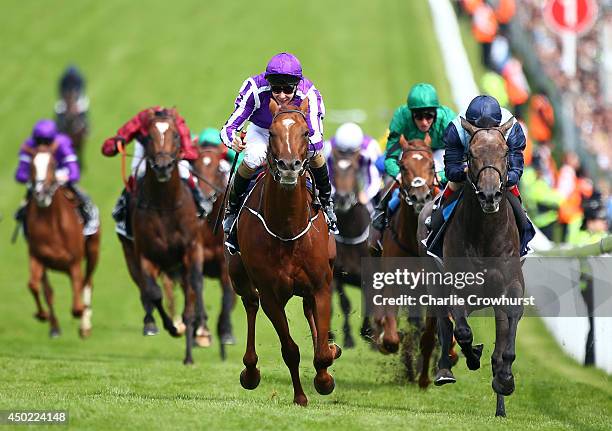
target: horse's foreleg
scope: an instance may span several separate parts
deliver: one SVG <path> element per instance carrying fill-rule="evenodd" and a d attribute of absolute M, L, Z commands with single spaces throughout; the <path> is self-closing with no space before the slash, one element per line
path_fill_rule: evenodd
<path fill-rule="evenodd" d="M 382 327 L 383 331 L 380 336 L 378 342 L 379 351 L 386 354 L 391 353 L 396 353 L 399 349 L 400 340 L 397 325 L 397 306 L 384 306 L 384 318 L 382 322 Z"/>
<path fill-rule="evenodd" d="M 40 297 L 40 286 L 43 275 L 44 269 L 43 265 L 34 257 L 30 257 L 29 265 L 30 267 L 30 277 L 28 283 L 28 287 L 35 301 L 36 305 L 37 311 L 34 315 L 35 318 L 41 321 L 48 320 L 49 316 L 47 312 L 44 309 Z"/>
<path fill-rule="evenodd" d="M 42 276 L 42 283 L 44 291 L 45 299 L 47 303 L 49 311 L 50 331 L 49 335 L 53 338 L 58 337 L 61 333 L 54 309 L 53 298 L 53 292 L 50 284 L 48 279 L 46 269 Z"/>
<path fill-rule="evenodd" d="M 329 345 L 328 335 L 330 320 L 331 289 L 329 285 L 324 285 L 316 291 L 313 296 L 314 305 L 313 309 L 314 313 L 314 318 L 317 334 L 316 346 L 313 363 L 317 373 L 314 379 L 314 384 L 315 388 L 320 394 L 325 395 L 329 394 L 335 389 L 335 383 L 333 377 L 327 372 L 327 368 L 332 365 L 334 359 L 340 358 L 341 350 L 337 344 Z"/>
<path fill-rule="evenodd" d="M 232 288 L 227 271 L 226 265 L 222 263 L 222 270 L 220 279 L 222 290 L 222 297 L 221 312 L 218 319 L 217 331 L 221 345 L 231 345 L 235 344 L 235 340 L 233 333 L 231 319 L 231 312 L 235 303 L 235 294 Z"/>
<path fill-rule="evenodd" d="M 157 283 L 157 278 L 160 274 L 159 268 L 144 256 L 140 256 L 140 267 L 142 271 L 141 294 L 141 298 L 146 311 L 145 322 L 145 335 L 149 335 L 146 333 L 147 327 L 147 316 L 152 315 L 153 306 L 157 309 L 162 319 L 164 328 L 174 337 L 180 336 L 175 326 L 163 307 L 162 298 L 162 292 L 160 287 Z"/>
<path fill-rule="evenodd" d="M 195 313 L 196 323 L 196 333 L 195 333 L 197 345 L 201 347 L 210 347 L 212 342 L 212 337 L 207 324 L 208 316 L 206 312 L 203 295 L 203 276 L 202 272 L 203 264 L 202 260 L 196 258 L 196 261 L 191 263 L 190 280 L 190 284 L 196 295 Z"/>
<path fill-rule="evenodd" d="M 240 375 L 240 381 L 242 386 L 246 389 L 255 389 L 258 385 L 260 381 L 260 372 L 257 368 L 258 357 L 256 353 L 255 340 L 255 331 L 256 317 L 259 307 L 259 298 L 254 288 L 248 293 L 241 297 L 247 316 L 247 339 L 246 350 L 242 360 L 245 368 Z"/>
<path fill-rule="evenodd" d="M 97 265 L 99 253 L 100 234 L 98 230 L 94 235 L 87 237 L 85 241 L 86 259 L 86 267 L 85 278 L 83 282 L 83 289 L 82 298 L 85 308 L 81 320 L 79 331 L 81 337 L 83 338 L 87 337 L 91 334 L 92 326 L 91 317 L 92 319 L 92 304 L 93 282 L 93 273 Z"/>
<path fill-rule="evenodd" d="M 437 313 L 438 331 L 441 347 L 440 357 L 438 361 L 438 369 L 434 381 L 435 386 L 440 386 L 449 383 L 455 383 L 456 379 L 451 371 L 452 363 L 450 352 L 453 339 L 453 324 L 446 311 Z"/>
<path fill-rule="evenodd" d="M 503 364 L 502 354 L 505 349 L 508 336 L 508 320 L 506 314 L 501 309 L 495 308 L 496 329 L 495 346 L 491 359 L 492 374 L 493 380 L 501 371 Z M 498 393 L 497 397 L 496 416 L 506 417 L 505 408 L 504 396 Z"/>
<path fill-rule="evenodd" d="M 196 305 L 196 295 L 194 290 L 190 288 L 188 282 L 184 279 L 182 282 L 182 286 L 185 298 L 185 303 L 183 313 L 183 322 L 185 326 L 186 352 L 183 364 L 188 365 L 193 364 L 192 351 L 196 329 L 196 313 L 195 309 Z"/>
<path fill-rule="evenodd" d="M 344 285 L 342 281 L 338 279 L 336 287 L 339 297 L 344 319 L 343 329 L 344 339 L 344 347 L 351 348 L 355 346 L 354 340 L 351 333 L 350 320 L 351 304 L 349 299 L 344 289 Z"/>
<path fill-rule="evenodd" d="M 432 316 L 427 316 L 425 323 L 425 328 L 420 339 L 420 348 L 422 360 L 420 375 L 418 381 L 419 387 L 423 389 L 427 388 L 431 382 L 429 378 L 429 365 L 432 353 L 435 347 L 436 337 L 435 331 L 437 323 L 437 319 Z"/>
<path fill-rule="evenodd" d="M 493 388 L 497 394 L 507 396 L 512 394 L 515 388 L 514 377 L 512 371 L 512 365 L 516 357 L 515 348 L 516 336 L 518 327 L 518 323 L 523 312 L 523 306 L 513 306 L 506 310 L 508 328 L 503 349 L 501 355 L 502 364 L 498 371 L 495 375 L 492 384 Z"/>
<path fill-rule="evenodd" d="M 455 323 L 454 335 L 457 342 L 460 346 L 463 353 L 466 358 L 466 364 L 470 370 L 476 370 L 480 368 L 480 358 L 482 353 L 483 345 L 481 344 L 472 347 L 473 339 L 473 333 L 467 321 L 467 312 L 464 306 L 459 306 L 451 308 L 451 313 Z"/>
<path fill-rule="evenodd" d="M 83 289 L 83 276 L 80 262 L 78 262 L 69 267 L 69 273 L 71 281 L 73 297 L 72 312 L 73 317 L 78 318 L 82 317 L 84 311 L 84 307 L 82 299 Z"/>
<path fill-rule="evenodd" d="M 272 323 L 278 335 L 281 345 L 281 352 L 285 363 L 289 369 L 292 381 L 294 392 L 294 403 L 302 406 L 306 406 L 308 401 L 302 387 L 299 375 L 299 369 L 300 355 L 299 348 L 290 335 L 287 319 L 284 308 L 284 304 L 280 304 L 274 296 L 268 296 L 262 295 L 261 300 L 262 308 Z M 323 337 L 318 337 L 327 340 L 327 332 L 329 329 L 329 314 L 328 316 L 328 324 Z"/>

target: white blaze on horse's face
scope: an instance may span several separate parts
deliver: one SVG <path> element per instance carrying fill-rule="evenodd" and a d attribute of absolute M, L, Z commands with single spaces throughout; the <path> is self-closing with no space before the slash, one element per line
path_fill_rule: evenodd
<path fill-rule="evenodd" d="M 418 153 L 416 153 L 412 155 L 412 158 L 420 161 L 421 160 L 425 157 L 424 156 Z"/>
<path fill-rule="evenodd" d="M 350 160 L 346 159 L 340 159 L 338 162 L 338 168 L 342 170 L 347 170 L 351 165 L 352 164 Z"/>
<path fill-rule="evenodd" d="M 169 123 L 165 122 L 156 122 L 155 125 L 160 134 L 161 138 L 160 144 L 163 149 L 164 143 L 164 135 L 166 131 L 167 131 L 169 127 Z"/>
<path fill-rule="evenodd" d="M 291 151 L 289 139 L 289 128 L 293 125 L 295 124 L 295 120 L 294 120 L 290 118 L 286 118 L 288 119 L 283 119 L 282 122 L 283 125 L 286 129 L 286 140 L 288 152 L 291 154 Z"/>
<path fill-rule="evenodd" d="M 46 178 L 49 165 L 51 158 L 51 153 L 37 153 L 34 158 L 33 161 L 35 168 L 35 173 L 36 175 L 35 180 L 38 182 L 43 182 Z"/>
<path fill-rule="evenodd" d="M 208 166 L 212 163 L 212 159 L 210 157 L 206 156 L 207 157 L 203 157 L 202 160 L 204 166 Z"/>

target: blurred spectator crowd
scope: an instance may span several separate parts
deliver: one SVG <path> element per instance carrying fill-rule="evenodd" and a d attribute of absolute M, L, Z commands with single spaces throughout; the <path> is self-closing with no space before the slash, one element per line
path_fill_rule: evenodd
<path fill-rule="evenodd" d="M 523 126 L 528 140 L 525 152 L 525 170 L 521 183 L 521 190 L 526 208 L 537 227 L 551 240 L 579 245 L 594 242 L 607 235 L 612 224 L 612 199 L 609 180 L 612 170 L 612 101 L 606 99 L 602 77 L 603 45 L 603 28 L 607 25 L 612 29 L 612 1 L 599 2 L 600 10 L 594 27 L 580 37 L 577 46 L 577 64 L 575 77 L 569 77 L 562 69 L 562 42 L 559 35 L 547 27 L 544 21 L 544 6 L 548 0 L 457 0 L 457 14 L 470 22 L 473 37 L 482 49 L 482 62 L 486 69 L 479 84 L 482 91 L 497 98 L 501 105 L 511 110 Z M 595 156 L 600 169 L 605 174 L 595 185 L 576 153 L 563 150 L 561 136 L 555 136 L 555 121 L 560 121 L 546 92 L 529 82 L 524 72 L 522 61 L 513 55 L 510 25 L 517 23 L 529 39 L 533 52 L 546 75 L 565 99 L 569 99 L 573 110 L 573 117 L 586 150 Z"/>

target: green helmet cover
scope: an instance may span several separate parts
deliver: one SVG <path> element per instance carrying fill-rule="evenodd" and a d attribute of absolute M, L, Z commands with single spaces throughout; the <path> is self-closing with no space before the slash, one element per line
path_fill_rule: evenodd
<path fill-rule="evenodd" d="M 425 83 L 420 83 L 413 86 L 408 94 L 407 105 L 410 110 L 432 108 L 437 108 L 440 106 L 436 90 L 431 84 Z"/>

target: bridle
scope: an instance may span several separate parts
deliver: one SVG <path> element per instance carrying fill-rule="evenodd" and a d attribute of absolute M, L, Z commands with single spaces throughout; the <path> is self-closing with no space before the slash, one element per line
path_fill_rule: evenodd
<path fill-rule="evenodd" d="M 157 166 L 155 159 L 161 156 L 166 156 L 170 158 L 172 170 L 178 164 L 179 160 L 178 156 L 181 150 L 180 141 L 177 145 L 177 141 L 181 138 L 177 139 L 177 133 L 175 130 L 172 135 L 172 141 L 175 148 L 173 152 L 163 151 L 163 150 L 155 153 L 151 155 L 146 154 L 145 158 L 151 167 L 151 168 L 155 169 Z M 146 141 L 142 144 L 150 144 L 153 139 L 150 134 L 146 137 Z M 173 119 L 170 120 L 174 121 Z"/>
<path fill-rule="evenodd" d="M 509 153 L 507 149 L 504 155 L 506 169 L 505 176 L 498 167 L 491 165 L 486 165 L 479 169 L 476 175 L 475 182 L 471 174 L 472 170 L 471 167 L 473 159 L 478 159 L 469 148 L 467 155 L 467 159 L 466 159 L 468 166 L 467 178 L 477 197 L 483 193 L 478 186 L 481 174 L 487 169 L 493 169 L 498 174 L 500 181 L 500 192 L 503 192 L 507 187 L 507 182 L 506 178 L 509 165 L 509 161 L 508 157 Z M 505 144 L 506 140 L 505 137 L 499 129 L 495 128 L 483 128 L 477 130 L 471 137 L 467 147 L 470 148 L 472 142 L 477 134 L 482 131 L 494 130 L 500 133 Z"/>
<path fill-rule="evenodd" d="M 281 183 L 281 175 L 280 170 L 278 167 L 279 160 L 275 157 L 270 148 L 268 148 L 267 155 L 267 161 L 270 173 L 275 182 Z M 300 114 L 302 118 L 306 121 L 306 117 L 304 113 L 300 110 L 294 109 L 290 109 L 286 110 L 282 110 L 276 113 L 273 117 L 272 122 L 274 122 L 277 117 L 283 114 L 296 113 Z M 302 161 L 300 170 L 298 171 L 298 175 L 300 176 L 304 175 L 308 168 L 309 162 L 307 155 Z"/>
<path fill-rule="evenodd" d="M 211 203 L 215 203 L 218 197 L 224 192 L 223 188 L 218 186 L 211 181 L 207 179 L 203 176 L 198 174 L 195 170 L 190 168 L 191 172 L 195 176 L 200 180 L 209 186 L 214 191 L 209 195 L 205 196 L 206 199 L 211 201 Z M 203 153 L 210 153 L 217 154 L 217 150 L 214 148 L 203 148 L 199 150 Z M 221 178 L 225 174 L 219 169 L 220 164 L 215 171 L 215 179 Z"/>
<path fill-rule="evenodd" d="M 417 176 L 413 178 L 409 185 L 405 186 L 402 180 L 399 184 L 400 195 L 407 205 L 412 207 L 417 205 L 419 203 L 412 199 L 410 191 L 417 188 L 427 185 L 429 186 L 433 193 L 434 184 L 436 179 L 435 166 L 432 158 L 431 161 L 431 170 L 433 174 L 434 181 L 430 185 L 425 178 Z M 432 154 L 431 149 L 415 149 L 410 148 L 402 151 L 403 153 L 410 152 L 425 152 L 428 154 Z M 405 173 L 406 168 L 400 164 L 400 170 Z"/>
<path fill-rule="evenodd" d="M 359 202 L 358 197 L 358 191 L 360 190 L 359 181 L 359 167 L 355 165 L 357 164 L 359 159 L 354 159 L 354 154 L 341 152 L 337 150 L 333 150 L 332 155 L 334 162 L 334 184 L 337 177 L 336 166 L 344 172 L 344 175 L 351 175 L 355 176 L 355 185 L 351 191 L 341 195 L 336 187 L 334 205 L 337 212 L 347 212 Z M 344 168 L 340 165 L 345 163 L 349 163 Z M 340 205 L 342 201 L 346 203 L 344 205 Z M 348 157 L 343 157 L 343 155 L 348 155 Z"/>

